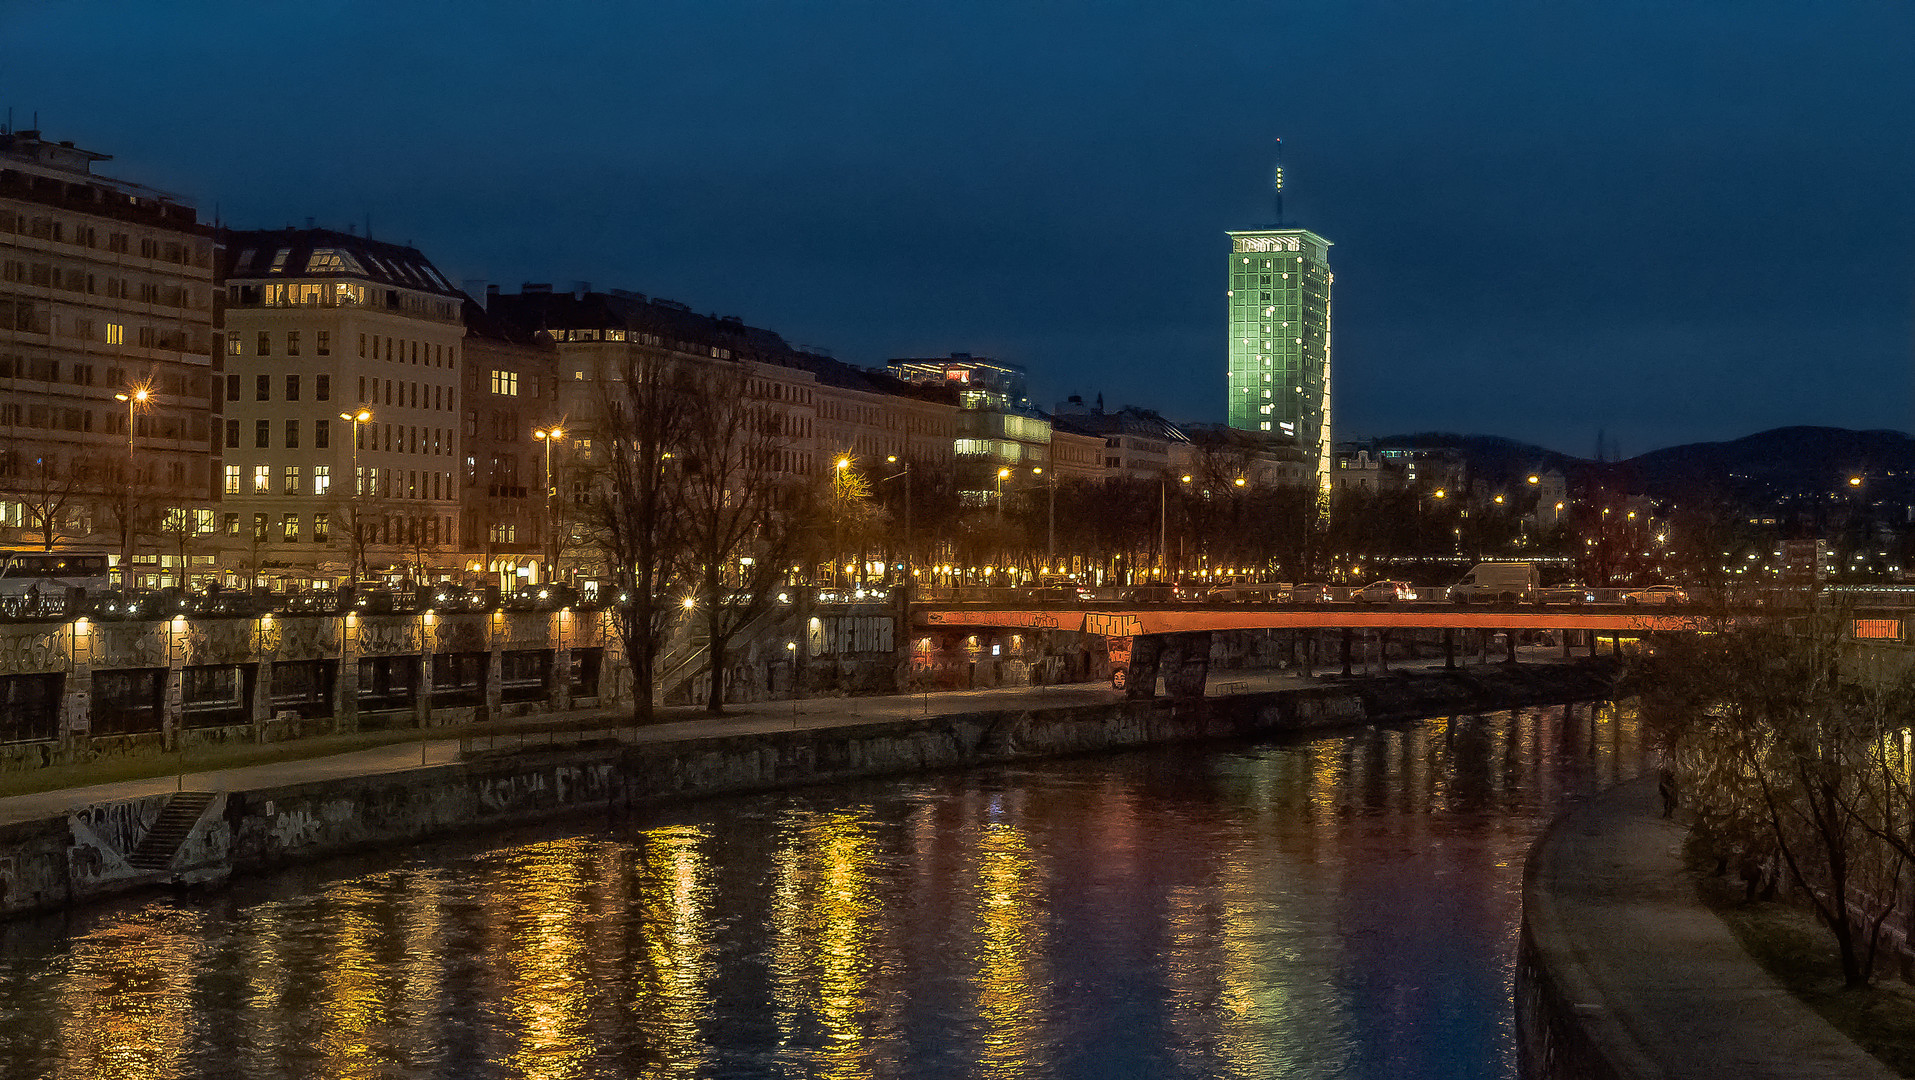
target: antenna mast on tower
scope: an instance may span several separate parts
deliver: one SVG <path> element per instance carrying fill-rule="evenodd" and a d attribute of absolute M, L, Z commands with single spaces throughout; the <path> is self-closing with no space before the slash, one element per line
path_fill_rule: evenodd
<path fill-rule="evenodd" d="M 1273 188 L 1277 227 L 1283 227 L 1283 172 L 1281 162 L 1281 149 L 1282 141 L 1279 137 L 1276 141 L 1276 151 L 1274 165 Z"/>

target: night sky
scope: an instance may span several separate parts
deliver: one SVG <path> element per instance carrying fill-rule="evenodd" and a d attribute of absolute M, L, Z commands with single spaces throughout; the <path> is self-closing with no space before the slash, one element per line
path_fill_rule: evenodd
<path fill-rule="evenodd" d="M 629 288 L 763 326 L 857 364 L 962 350 L 1026 364 L 1042 406 L 1073 392 L 1207 422 L 1224 416 L 1226 230 L 1269 224 L 1272 140 L 1284 139 L 1287 218 L 1335 242 L 1334 417 L 1339 439 L 1434 429 L 1501 434 L 1588 456 L 1603 429 L 1624 454 L 1795 423 L 1910 428 L 1915 176 L 1915 3 L 1362 2 L 1286 3 L 405 3 L 97 4 L 0 2 L 0 100 L 21 127 L 115 156 L 98 171 L 176 192 L 239 228 L 318 223 L 418 245 L 451 279 Z"/>

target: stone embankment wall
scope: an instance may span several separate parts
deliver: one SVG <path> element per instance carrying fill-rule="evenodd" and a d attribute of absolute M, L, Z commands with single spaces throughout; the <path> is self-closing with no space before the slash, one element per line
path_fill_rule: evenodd
<path fill-rule="evenodd" d="M 566 749 L 477 755 L 459 764 L 218 794 L 162 866 L 138 867 L 133 858 L 170 801 L 167 795 L 76 808 L 59 817 L 0 826 L 0 917 L 55 909 L 152 885 L 206 880 L 372 847 L 535 820 L 565 813 L 1041 757 L 1129 749 L 1170 742 L 1316 732 L 1345 725 L 1608 697 L 1614 670 L 1597 663 L 1421 674 L 1192 701 L 1138 700 L 1046 709 L 958 714 L 825 728 L 624 745 L 610 740 Z"/>

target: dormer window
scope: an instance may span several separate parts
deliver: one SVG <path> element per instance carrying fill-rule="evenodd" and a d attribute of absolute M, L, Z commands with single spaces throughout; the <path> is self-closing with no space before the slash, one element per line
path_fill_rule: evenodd
<path fill-rule="evenodd" d="M 285 265 L 290 255 L 291 248 L 280 248 L 275 254 L 268 272 L 276 274 L 284 272 Z"/>
<path fill-rule="evenodd" d="M 315 248 L 307 261 L 306 270 L 307 274 L 324 274 L 343 273 L 366 277 L 364 269 L 351 253 L 336 248 Z"/>

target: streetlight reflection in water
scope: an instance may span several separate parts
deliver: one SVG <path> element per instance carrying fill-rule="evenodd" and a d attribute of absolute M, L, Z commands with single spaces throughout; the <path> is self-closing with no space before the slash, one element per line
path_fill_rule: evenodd
<path fill-rule="evenodd" d="M 102 907 L 0 930 L 0 1074 L 93 1080 L 201 1076 L 498 1078 L 804 1076 L 840 1078 L 1143 1075 L 1178 1077 L 1513 1075 L 1508 1009 L 1523 852 L 1564 801 L 1640 770 L 1635 717 L 1627 706 L 1572 706 L 1433 721 L 1290 744 L 1185 747 L 701 802 L 606 826 L 604 819 L 438 849 L 295 871 L 213 893 Z"/>

